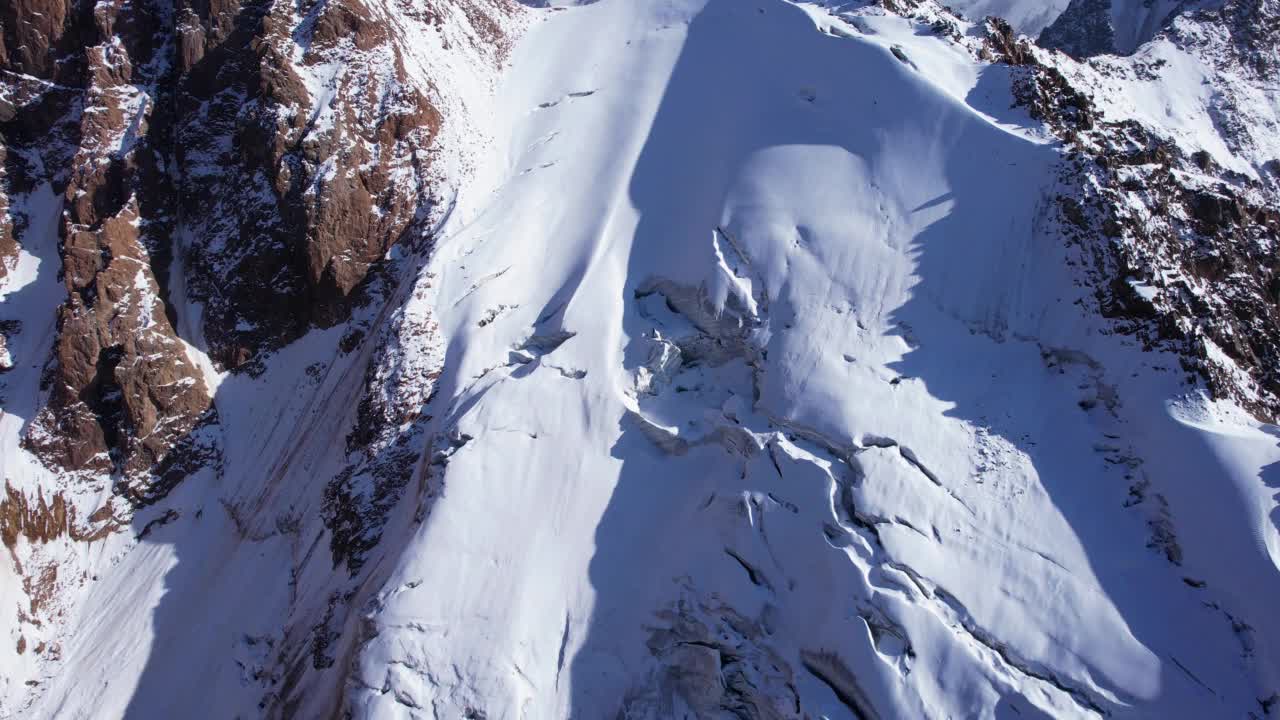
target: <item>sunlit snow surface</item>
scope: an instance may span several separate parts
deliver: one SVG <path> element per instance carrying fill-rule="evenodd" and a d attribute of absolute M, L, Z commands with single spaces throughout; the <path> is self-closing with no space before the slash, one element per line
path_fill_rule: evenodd
<path fill-rule="evenodd" d="M 1037 36 L 1039 32 L 1052 23 L 1070 3 L 1070 0 L 951 0 L 946 4 L 971 20 L 980 21 L 988 16 L 998 16 L 1008 21 L 1018 32 L 1031 37 Z"/>
<path fill-rule="evenodd" d="M 1186 397 L 1174 359 L 1143 353 L 1081 312 L 1061 246 L 1041 225 L 1057 151 L 1018 126 L 999 67 L 977 68 L 955 50 L 950 74 L 918 72 L 888 51 L 898 43 L 910 59 L 952 52 L 887 18 L 869 40 L 817 34 L 810 14 L 782 4 L 716 1 L 676 3 L 608 2 L 549 15 L 520 44 L 494 113 L 506 124 L 484 167 L 494 191 L 470 200 L 433 263 L 456 389 L 448 422 L 473 439 L 450 459 L 444 497 L 401 560 L 360 660 L 355 703 L 365 716 L 395 715 L 403 695 L 426 707 L 482 707 L 497 717 L 609 717 L 627 702 L 634 714 L 662 676 L 647 642 L 667 608 L 706 602 L 769 621 L 766 643 L 793 667 L 805 711 L 840 718 L 850 711 L 802 665 L 805 652 L 837 653 L 883 717 L 1088 716 L 1098 711 L 1153 717 L 1239 716 L 1255 710 L 1274 676 L 1275 529 L 1269 516 L 1277 441 L 1250 421 Z M 1155 510 L 1125 507 L 1132 486 L 1145 481 L 1167 499 L 1183 554 L 1181 568 L 1148 546 Z M 701 362 L 670 366 L 661 338 L 718 337 Z M 508 353 L 531 335 L 574 334 L 548 354 L 508 365 Z M 886 616 L 908 643 L 875 639 L 866 618 Z M 879 538 L 842 516 L 843 492 Z M 479 329 L 488 310 L 519 305 Z"/>
<path fill-rule="evenodd" d="M 447 345 L 431 430 L 460 440 L 442 473 L 443 491 L 420 526 L 405 511 L 383 534 L 380 579 L 328 681 L 358 718 L 517 718 L 678 717 L 691 711 L 653 641 L 682 613 L 712 626 L 736 617 L 744 656 L 766 656 L 790 677 L 802 714 L 852 718 L 834 664 L 854 676 L 863 708 L 883 718 L 1244 717 L 1276 690 L 1280 541 L 1273 516 L 1280 458 L 1276 430 L 1188 391 L 1177 358 L 1144 352 L 1085 311 L 1064 249 L 1047 221 L 1059 151 L 1011 101 L 1006 67 L 984 65 L 898 17 L 867 18 L 869 33 L 829 32 L 840 23 L 818 7 L 736 0 L 610 0 L 534 14 L 489 107 L 471 109 L 488 137 L 405 313 L 432 311 Z M 263 378 L 227 377 L 218 390 L 229 468 L 221 486 L 188 480 L 171 502 L 205 511 L 180 542 L 141 542 L 87 591 L 62 668 L 30 711 L 32 717 L 253 717 L 265 692 L 252 670 L 269 665 L 289 604 L 311 592 L 323 609 L 328 559 L 296 578 L 289 571 L 328 541 L 273 531 L 282 513 L 312 511 L 318 484 L 333 473 L 364 358 L 330 358 L 337 330 L 314 332 L 273 358 Z M 1173 527 L 1181 565 L 1151 544 L 1156 528 Z M 14 458 L 20 417 L 7 415 L 2 448 Z M 318 691 L 299 717 L 327 715 L 332 696 Z M 332 364 L 319 380 L 300 379 L 299 369 L 318 358 Z M 244 528 L 219 506 L 225 499 L 254 519 Z"/>

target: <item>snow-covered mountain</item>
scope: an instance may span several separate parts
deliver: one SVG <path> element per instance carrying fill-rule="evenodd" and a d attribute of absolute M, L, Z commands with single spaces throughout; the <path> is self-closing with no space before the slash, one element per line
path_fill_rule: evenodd
<path fill-rule="evenodd" d="M 1076 57 L 1084 57 L 1107 53 L 1132 54 L 1144 43 L 1150 40 L 1167 27 L 1172 20 L 1184 12 L 1222 7 L 1224 3 L 1219 0 L 1073 0 L 1040 35 L 1039 42 L 1045 47 L 1061 49 Z"/>
<path fill-rule="evenodd" d="M 47 718 L 1025 718 L 1029 717 L 1260 718 L 1280 716 L 1280 429 L 1280 168 L 1279 7 L 1274 0 L 1003 2 L 710 0 L 612 0 L 515 4 L 500 0 L 242 0 L 223 3 L 23 0 L 0 7 L 0 136 L 4 137 L 0 230 L 0 628 L 0 716 Z"/>
<path fill-rule="evenodd" d="M 1071 0 L 954 0 L 945 5 L 968 18 L 980 21 L 991 16 L 1002 18 L 1023 34 L 1034 37 L 1054 22 L 1071 3 Z"/>

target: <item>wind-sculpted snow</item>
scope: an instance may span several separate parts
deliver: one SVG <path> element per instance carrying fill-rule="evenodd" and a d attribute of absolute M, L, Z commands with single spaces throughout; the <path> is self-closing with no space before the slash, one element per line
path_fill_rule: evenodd
<path fill-rule="evenodd" d="M 1234 468 L 1209 449 L 1221 441 L 1180 421 L 1164 404 L 1185 392 L 1173 358 L 1143 351 L 1080 310 L 1083 293 L 1047 221 L 1059 153 L 1008 106 L 1000 67 L 981 66 L 892 16 L 863 16 L 860 30 L 811 9 L 714 1 L 674 4 L 603 3 L 554 15 L 523 40 L 498 99 L 505 130 L 482 172 L 496 189 L 460 212 L 435 261 L 442 332 L 457 349 L 444 372 L 459 379 L 445 427 L 468 442 L 448 458 L 442 494 L 370 616 L 374 631 L 358 656 L 349 699 L 359 717 L 380 717 L 406 707 L 444 716 L 802 717 L 1233 716 L 1255 711 L 1273 691 L 1273 627 L 1261 599 L 1276 590 L 1275 565 L 1254 538 L 1275 536 L 1264 515 L 1232 531 L 1205 518 L 1265 507 L 1256 474 L 1276 443 L 1245 420 L 1188 396 L 1255 457 Z M 531 338 L 564 338 L 525 356 Z"/>
<path fill-rule="evenodd" d="M 426 97 L 433 113 L 429 172 L 406 154 L 357 153 L 358 169 L 387 176 L 397 197 L 427 197 L 430 206 L 396 220 L 413 235 L 364 259 L 340 254 L 319 259 L 377 290 L 349 316 L 302 327 L 245 366 L 253 371 L 216 370 L 195 329 L 202 309 L 173 274 L 177 339 L 206 382 L 217 412 L 219 459 L 131 513 L 106 489 L 71 486 L 54 477 L 17 445 L 42 396 L 31 359 L 55 340 L 58 199 L 46 187 L 21 195 L 18 210 L 31 225 L 0 291 L 42 311 L 12 342 L 1 448 L 0 535 L 14 562 L 0 564 L 0 607 L 17 607 L 0 660 L 4 713 L 17 717 L 290 717 L 412 718 L 1270 718 L 1280 711 L 1278 431 L 1235 404 L 1262 397 L 1263 383 L 1238 397 L 1209 382 L 1180 346 L 1151 341 L 1099 307 L 1118 282 L 1180 322 L 1182 306 L 1164 302 L 1167 247 L 1138 244 L 1153 276 L 1119 275 L 1107 255 L 1106 217 L 1139 217 L 1156 193 L 1106 185 L 1113 178 L 1087 162 L 1160 133 L 1203 143 L 1145 164 L 1147 145 L 1118 154 L 1114 165 L 1150 174 L 1210 150 L 1223 178 L 1231 167 L 1252 178 L 1247 198 L 1266 204 L 1269 140 L 1260 129 L 1225 140 L 1205 129 L 1210 93 L 1115 58 L 1079 63 L 1031 47 L 1008 24 L 966 20 L 930 1 L 602 0 L 600 3 L 376 3 L 352 15 L 338 6 L 272 7 L 281 18 L 303 25 L 330 16 L 338 47 L 272 49 L 295 62 L 315 133 L 374 142 L 339 121 L 373 109 L 353 97 Z M 1049 22 L 1058 3 L 964 2 L 963 11 L 1009 11 L 1022 31 Z M 1178 109 L 1163 121 L 1124 93 L 1167 98 Z M 498 76 L 502 50 L 469 43 L 518 38 Z M 1265 92 L 1258 75 L 1220 100 Z M 1268 227 L 1239 217 L 1239 245 Z M 1198 37 L 1193 17 L 1178 21 L 1178 37 Z M 333 210 L 319 194 L 305 208 L 321 216 Z"/>

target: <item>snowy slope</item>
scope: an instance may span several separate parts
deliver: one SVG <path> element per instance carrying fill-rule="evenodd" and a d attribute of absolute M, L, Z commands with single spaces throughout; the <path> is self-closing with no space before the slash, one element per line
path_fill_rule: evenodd
<path fill-rule="evenodd" d="M 1035 37 L 1056 24 L 1043 39 L 1052 39 L 1054 43 L 1064 42 L 1071 47 L 1089 47 L 1088 55 L 1101 52 L 1125 55 L 1131 54 L 1162 31 L 1170 20 L 1179 13 L 1220 6 L 1222 0 L 954 0 L 944 4 L 972 21 L 980 21 L 989 16 L 1004 18 L 1020 34 Z"/>
<path fill-rule="evenodd" d="M 387 275 L 407 275 L 391 303 L 362 302 L 349 320 L 302 336 L 266 358 L 254 373 L 230 372 L 211 361 L 201 325 L 208 306 L 187 293 L 195 272 L 182 256 L 193 251 L 194 227 L 174 228 L 175 261 L 167 279 L 182 342 L 174 347 L 204 373 L 218 420 L 205 428 L 218 449 L 214 460 L 188 474 L 162 502 L 135 508 L 121 498 L 112 474 L 60 473 L 33 456 L 24 437 L 49 393 L 50 349 L 60 330 L 59 304 L 66 300 L 58 222 L 69 201 L 45 184 L 19 196 L 13 210 L 26 213 L 21 252 L 0 285 L 0 323 L 22 322 L 7 346 L 20 361 L 0 379 L 0 466 L 4 560 L 0 562 L 0 717 L 246 717 L 288 713 L 298 694 L 331 708 L 340 702 L 341 683 L 316 679 L 356 636 L 328 630 L 354 621 L 342 603 L 362 604 L 384 578 L 376 552 L 362 574 L 340 563 L 332 553 L 328 491 L 357 453 L 344 445 L 356 418 L 375 344 L 345 341 L 393 325 L 425 257 L 423 243 L 408 239 L 388 253 Z M 487 138 L 476 130 L 471 107 L 491 97 L 504 32 L 516 32 L 523 21 L 513 6 L 490 18 L 485 4 L 449 5 L 433 16 L 408 13 L 400 3 L 368 3 L 355 6 L 393 29 L 395 43 L 363 44 L 379 71 L 369 77 L 367 59 L 347 39 L 339 49 L 340 62 L 308 62 L 304 46 L 326 4 L 304 14 L 287 2 L 272 5 L 298 46 L 292 55 L 310 105 L 319 108 L 308 142 L 330 132 L 349 132 L 353 104 L 374 104 L 394 118 L 399 110 L 380 91 L 386 86 L 411 86 L 449 116 L 429 164 L 414 156 L 414 172 L 429 172 L 439 203 L 420 209 L 424 235 L 448 213 L 448 200 L 470 178 L 471 155 Z M 412 509 L 395 518 L 375 517 L 362 530 L 375 536 L 385 524 L 412 522 Z M 397 183 L 416 184 L 420 179 L 395 167 Z M 187 136 L 190 166 L 199 154 Z M 228 193 L 227 207 L 247 199 Z M 260 187 L 243 189 L 251 203 Z M 348 81 L 360 91 L 340 95 Z M 394 158 L 376 157 L 387 170 Z M 250 316 L 263 308 L 241 307 Z"/>
<path fill-rule="evenodd" d="M 1070 0 L 951 0 L 947 5 L 972 20 L 979 21 L 988 16 L 996 16 L 1007 20 L 1018 32 L 1033 37 L 1055 20 L 1070 3 Z"/>
<path fill-rule="evenodd" d="M 821 10 L 714 0 L 706 2 L 602 3 L 547 16 L 520 44 L 492 114 L 506 123 L 482 171 L 494 189 L 460 208 L 432 264 L 440 278 L 432 300 L 450 345 L 442 431 L 458 441 L 440 464 L 443 492 L 368 614 L 373 628 L 357 659 L 349 696 L 359 717 L 384 717 L 422 707 L 443 716 L 482 711 L 488 717 L 668 717 L 685 709 L 710 717 L 745 706 L 834 717 L 1243 716 L 1274 690 L 1276 626 L 1264 607 L 1277 586 L 1269 491 L 1259 479 L 1280 453 L 1257 424 L 1191 395 L 1163 368 L 1177 361 L 1145 353 L 1080 314 L 1065 254 L 1041 219 L 1057 153 L 1008 110 L 997 67 L 980 67 L 892 16 L 871 20 L 874 36 L 836 37 L 815 33 Z M 1149 546 L 1172 516 L 1181 564 Z M 889 51 L 895 45 L 909 61 L 946 55 L 952 74 L 921 72 Z"/>
<path fill-rule="evenodd" d="M 1066 149 L 1012 97 L 1016 69 L 975 58 L 982 25 L 957 21 L 955 37 L 864 3 L 715 0 L 604 0 L 525 8 L 504 30 L 519 38 L 500 77 L 443 24 L 438 36 L 404 20 L 406 80 L 428 88 L 446 117 L 435 152 L 434 246 L 391 249 L 391 299 L 266 355 L 259 375 L 216 372 L 200 348 L 198 304 L 179 307 L 185 349 L 215 389 L 221 459 L 95 542 L 18 543 L 0 572 L 4 627 L 31 633 L 17 560 L 65 567 L 39 636 L 58 657 L 0 647 L 0 717 L 709 718 L 1196 718 L 1275 717 L 1280 711 L 1278 650 L 1280 431 L 1207 394 L 1171 353 L 1146 349 L 1093 312 L 1078 250 L 1065 243 L 1056 210 Z M 1245 175 L 1262 179 L 1274 138 L 1259 130 L 1230 147 L 1212 127 L 1214 75 L 1162 40 L 1143 51 L 1166 70 L 1137 79 L 1119 65 L 1062 63 L 1063 73 L 1094 88 L 1106 118 L 1147 122 Z M 40 188 L 31 215 L 49 225 L 0 287 L 0 299 L 31 315 L 14 355 L 27 358 L 55 332 L 58 197 Z M 40 399 L 38 366 L 26 362 L 8 373 L 0 440 L 5 481 L 29 494 L 63 485 L 18 445 Z M 969 16 L 1007 13 L 1021 32 L 1034 33 L 1065 4 L 980 0 L 958 5 Z M 336 493 L 355 509 L 353 550 L 335 541 Z M 71 487 L 82 517 L 112 496 L 106 483 Z M 330 65 L 304 71 L 309 92 L 330 108 Z M 363 448 L 352 445 L 371 416 L 380 419 Z M 389 23 L 404 8 L 379 1 L 376 15 Z"/>
<path fill-rule="evenodd" d="M 1039 35 L 1040 45 L 1065 51 L 1075 57 L 1081 58 L 1104 54 L 1131 55 L 1146 43 L 1163 33 L 1177 16 L 1205 10 L 1215 11 L 1230 3 L 1223 0 L 1072 0 L 1065 7 L 1059 10 Z M 1253 9 L 1265 9 L 1265 3 L 1254 3 Z"/>

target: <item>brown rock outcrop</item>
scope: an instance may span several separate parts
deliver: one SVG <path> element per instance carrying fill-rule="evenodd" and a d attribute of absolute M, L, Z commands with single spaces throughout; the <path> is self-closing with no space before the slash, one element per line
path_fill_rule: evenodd
<path fill-rule="evenodd" d="M 345 321 L 355 306 L 387 297 L 389 277 L 373 272 L 394 243 L 425 238 L 422 227 L 432 200 L 428 152 L 443 122 L 421 78 L 412 78 L 398 38 L 391 37 L 381 4 L 339 0 L 295 4 L 256 0 L 183 1 L 163 8 L 150 1 L 16 0 L 0 9 L 0 73 L 6 73 L 0 121 L 6 147 L 29 151 L 7 153 L 1 204 L 47 180 L 65 201 L 60 247 L 68 298 L 58 312 L 58 334 L 46 375 L 48 403 L 31 425 L 25 443 L 50 465 L 76 471 L 123 472 L 134 498 L 155 497 L 163 485 L 156 473 L 175 474 L 174 447 L 208 460 L 216 453 L 198 430 L 214 421 L 208 390 L 176 334 L 180 313 L 189 301 L 203 305 L 200 333 L 216 367 L 257 373 L 265 356 L 314 327 Z M 467 2 L 452 7 L 429 2 L 418 20 L 437 24 L 448 13 L 464 15 L 477 42 L 503 43 L 491 14 L 514 11 L 504 2 Z M 5 212 L 0 227 L 0 269 L 12 262 L 22 241 L 22 215 Z M 169 275 L 181 274 L 186 297 L 169 297 Z"/>
<path fill-rule="evenodd" d="M 90 514 L 83 524 L 78 521 L 75 507 L 67 502 L 64 496 L 58 492 L 47 499 L 43 492 L 38 492 L 35 498 L 30 498 L 6 483 L 4 496 L 0 498 L 0 543 L 11 550 L 16 546 L 20 537 L 31 543 L 46 543 L 63 536 L 79 541 L 91 542 L 102 538 L 117 529 L 119 525 L 114 517 L 111 501 Z"/>
<path fill-rule="evenodd" d="M 51 137 L 38 147 L 47 173 L 43 179 L 52 181 L 63 196 L 60 256 L 67 299 L 57 312 L 57 335 L 46 375 L 48 402 L 31 423 L 24 444 L 49 465 L 67 470 L 117 474 L 127 497 L 137 502 L 155 498 L 177 479 L 160 480 L 156 473 L 176 465 L 170 454 L 191 444 L 185 440 L 196 427 L 211 420 L 209 392 L 175 332 L 160 280 L 167 277 L 172 218 L 167 173 L 156 153 L 172 121 L 155 97 L 141 90 L 164 80 L 162 46 L 154 41 L 164 30 L 161 19 L 131 5 L 98 3 L 89 14 L 79 9 L 59 15 L 67 24 L 58 37 L 128 38 L 87 46 L 78 52 L 83 91 L 70 100 L 60 91 L 50 109 L 75 119 L 74 145 L 67 154 L 70 138 Z M 38 99 L 17 112 L 9 129 L 15 141 L 33 143 L 41 106 Z M 16 66 L 41 71 L 40 55 L 28 53 Z M 56 44 L 45 46 L 45 55 L 56 53 Z M 66 166 L 49 165 L 66 157 Z"/>
<path fill-rule="evenodd" d="M 68 299 L 59 311 L 57 340 L 54 347 L 56 375 L 48 405 L 36 419 L 27 444 L 44 459 L 71 470 L 118 471 L 130 476 L 149 472 L 204 416 L 211 401 L 202 378 L 189 360 L 170 325 L 136 227 L 140 215 L 132 201 L 113 216 L 101 222 L 95 231 L 68 222 L 63 250 Z"/>
<path fill-rule="evenodd" d="M 1106 121 L 1086 92 L 1050 62 L 1040 62 L 1033 53 L 1013 58 L 1005 49 L 992 55 L 1015 65 L 1014 98 L 1068 145 L 1061 181 L 1071 194 L 1059 198 L 1062 236 L 1078 250 L 1100 313 L 1112 320 L 1115 331 L 1134 336 L 1147 348 L 1179 352 L 1190 382 L 1199 377 L 1216 397 L 1232 399 L 1264 420 L 1280 417 L 1280 265 L 1276 239 L 1280 221 L 1280 203 L 1272 181 L 1249 178 L 1218 166 L 1206 151 L 1186 153 L 1175 142 L 1134 120 Z M 1279 22 L 1253 0 L 1227 0 L 1219 11 L 1192 14 L 1193 23 L 1168 29 L 1169 40 L 1212 67 L 1224 61 L 1234 83 L 1265 83 L 1280 37 Z M 1248 145 L 1251 133 L 1234 115 L 1228 99 L 1219 122 L 1227 145 Z M 992 26 L 987 48 L 1007 47 L 1007 34 Z M 1196 23 L 1211 23 L 1220 33 L 1198 33 Z M 1145 297 L 1135 286 L 1147 288 Z"/>
<path fill-rule="evenodd" d="M 211 218 L 215 221 L 192 226 L 186 262 L 193 299 L 206 304 L 204 332 L 214 361 L 222 367 L 256 369 L 253 359 L 298 337 L 312 325 L 329 326 L 348 317 L 353 304 L 366 300 L 360 289 L 370 270 L 403 235 L 430 200 L 423 153 L 433 142 L 441 117 L 425 96 L 408 82 L 400 49 L 389 42 L 384 27 L 359 0 L 343 0 L 312 5 L 306 51 L 297 64 L 290 53 L 295 44 L 289 7 L 262 8 L 261 14 L 242 14 L 221 44 L 184 42 L 184 61 L 193 63 L 179 84 L 178 102 L 182 116 L 202 115 L 201 122 L 187 125 L 175 159 L 183 178 L 179 189 L 181 214 L 190 218 Z M 326 105 L 314 108 L 303 74 L 330 90 Z M 327 70 L 338 59 L 342 69 Z"/>

